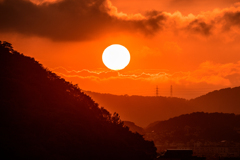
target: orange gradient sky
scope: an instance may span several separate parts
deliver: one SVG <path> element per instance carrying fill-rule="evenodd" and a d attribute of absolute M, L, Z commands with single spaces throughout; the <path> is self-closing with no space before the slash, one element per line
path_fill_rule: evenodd
<path fill-rule="evenodd" d="M 240 1 L 236 0 L 136 0 L 129 1 L 123 0 L 11 0 L 0 0 L 0 40 L 12 43 L 14 49 L 29 56 L 33 57 L 47 68 L 51 70 L 67 80 L 78 84 L 81 89 L 104 93 L 136 95 L 154 96 L 157 85 L 159 89 L 159 96 L 170 96 L 170 86 L 173 85 L 173 96 L 187 98 L 193 98 L 214 90 L 229 87 L 240 86 Z M 102 61 L 102 54 L 105 48 L 112 44 L 120 44 L 129 49 L 131 56 L 131 60 L 128 66 L 120 71 L 112 71 L 105 67 Z"/>

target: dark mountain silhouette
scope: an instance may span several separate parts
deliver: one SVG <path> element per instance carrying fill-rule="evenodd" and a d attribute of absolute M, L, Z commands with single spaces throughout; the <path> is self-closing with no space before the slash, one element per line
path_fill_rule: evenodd
<path fill-rule="evenodd" d="M 137 133 L 132 133 L 123 123 L 120 119 L 118 114 L 111 114 L 105 109 L 100 107 L 88 96 L 83 93 L 77 85 L 71 84 L 45 68 L 32 58 L 14 51 L 10 43 L 4 42 L 0 42 L 0 102 L 1 109 L 0 114 L 1 119 L 0 122 L 0 142 L 1 157 L 7 157 L 7 159 L 50 159 L 67 160 L 76 159 L 91 160 L 95 159 L 110 160 L 137 160 L 141 159 L 146 160 L 155 158 L 156 152 L 153 142 L 145 141 L 141 135 Z"/>
<path fill-rule="evenodd" d="M 227 88 L 219 90 L 214 91 L 202 96 L 196 98 L 189 101 L 190 105 L 195 106 L 198 111 L 211 112 L 218 112 L 231 113 L 240 114 L 240 87 L 236 87 L 234 88 Z"/>
<path fill-rule="evenodd" d="M 172 118 L 168 120 L 156 122 L 150 125 L 144 130 L 148 133 L 153 133 L 156 141 L 163 143 L 167 141 L 170 142 L 184 142 L 184 143 L 192 141 L 206 141 L 219 142 L 223 140 L 229 141 L 240 142 L 240 115 L 231 114 L 225 113 L 214 113 L 194 112 L 196 113 L 187 114 Z"/>
<path fill-rule="evenodd" d="M 109 111 L 112 113 L 116 112 L 120 114 L 122 119 L 125 121 L 130 121 L 141 127 L 145 127 L 150 123 L 160 120 L 164 120 L 168 119 L 172 117 L 178 116 L 182 114 L 191 113 L 197 110 L 189 105 L 187 100 L 181 98 L 169 97 L 160 97 L 162 96 L 156 97 L 132 96 L 122 95 L 102 94 L 100 93 L 85 91 L 85 93 L 91 96 L 99 105 L 103 106 Z"/>
<path fill-rule="evenodd" d="M 155 97 L 137 96 L 117 95 L 96 93 L 96 92 L 85 91 L 85 93 L 91 96 L 96 102 L 105 107 L 112 113 L 116 112 L 120 114 L 122 119 L 127 121 L 131 121 L 142 127 L 145 127 L 149 124 L 156 121 L 166 120 L 170 118 L 184 114 L 195 112 L 218 112 L 240 114 L 240 97 L 239 99 L 240 91 L 240 87 L 233 88 L 229 88 L 223 89 L 216 91 L 211 92 L 205 95 L 189 100 L 173 97 Z"/>
<path fill-rule="evenodd" d="M 123 121 L 125 126 L 129 127 L 129 130 L 135 133 L 136 132 L 137 132 L 142 135 L 146 134 L 145 133 L 144 129 L 143 128 L 138 126 L 133 122 L 127 121 Z"/>

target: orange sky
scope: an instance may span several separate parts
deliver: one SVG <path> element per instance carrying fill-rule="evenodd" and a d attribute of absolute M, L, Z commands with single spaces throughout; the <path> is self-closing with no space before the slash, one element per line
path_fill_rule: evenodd
<path fill-rule="evenodd" d="M 236 0 L 142 0 L 80 0 L 0 0 L 0 40 L 10 42 L 17 51 L 33 57 L 47 68 L 57 73 L 67 80 L 78 84 L 83 90 L 87 90 L 105 93 L 155 96 L 155 86 L 159 86 L 159 95 L 170 96 L 170 86 L 173 85 L 173 96 L 187 98 L 193 98 L 216 89 L 239 86 L 240 80 L 240 1 Z M 101 59 L 103 50 L 111 44 L 122 44 L 130 51 L 131 57 L 130 64 L 124 69 L 120 71 L 111 71 L 104 66 Z"/>

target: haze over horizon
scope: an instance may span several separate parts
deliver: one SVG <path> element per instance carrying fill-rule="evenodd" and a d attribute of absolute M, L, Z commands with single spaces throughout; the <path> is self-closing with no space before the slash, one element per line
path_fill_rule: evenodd
<path fill-rule="evenodd" d="M 80 89 L 103 93 L 151 96 L 156 96 L 156 85 L 159 89 L 159 96 L 170 96 L 170 86 L 173 85 L 173 96 L 190 99 L 200 96 L 214 90 L 231 87 L 240 86 L 240 47 L 239 43 L 240 37 L 240 0 L 215 0 L 211 1 L 183 0 L 167 0 L 161 1 L 151 0 L 133 1 L 119 0 L 86 0 L 82 1 L 74 0 L 0 0 L 0 40 L 13 43 L 14 49 L 34 58 L 47 68 L 53 71 L 68 81 L 79 84 Z M 106 68 L 102 61 L 102 54 L 105 48 L 112 44 L 120 44 L 125 46 L 131 54 L 131 61 L 125 69 L 118 71 L 113 71 Z"/>

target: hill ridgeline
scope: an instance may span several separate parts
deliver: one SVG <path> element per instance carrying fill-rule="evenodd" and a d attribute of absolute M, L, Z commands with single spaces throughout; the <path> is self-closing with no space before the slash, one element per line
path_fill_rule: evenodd
<path fill-rule="evenodd" d="M 9 42 L 0 42 L 0 72 L 1 76 L 0 81 L 0 101 L 1 111 L 0 132 L 1 149 L 2 157 L 8 157 L 8 159 L 49 159 L 67 160 L 78 159 L 91 160 L 95 159 L 110 160 L 152 160 L 156 155 L 156 149 L 153 142 L 145 140 L 140 134 L 131 132 L 123 123 L 120 119 L 118 113 L 111 114 L 105 109 L 100 107 L 76 85 L 71 84 L 45 68 L 33 58 L 25 56 L 14 50 Z"/>

